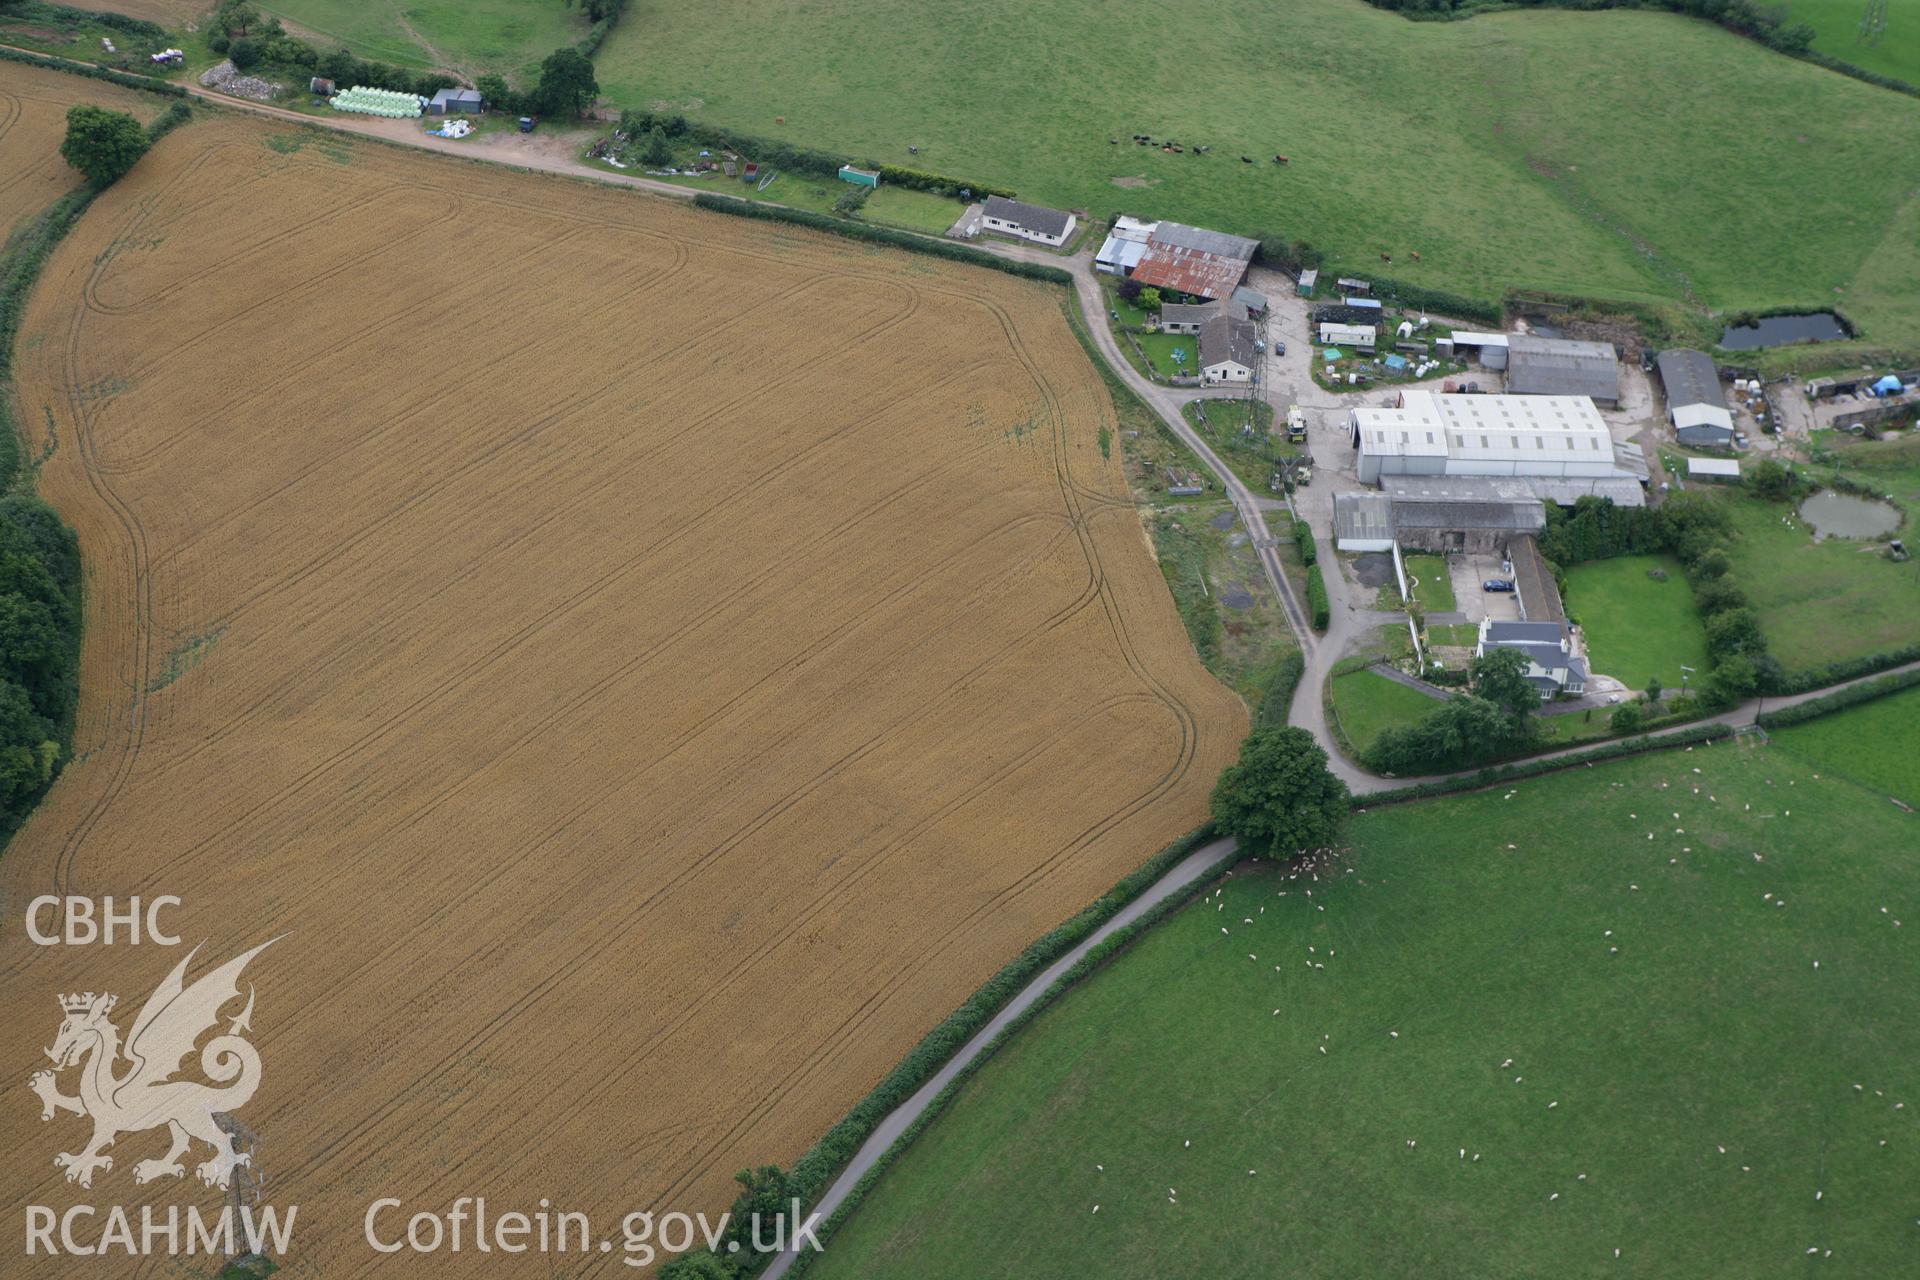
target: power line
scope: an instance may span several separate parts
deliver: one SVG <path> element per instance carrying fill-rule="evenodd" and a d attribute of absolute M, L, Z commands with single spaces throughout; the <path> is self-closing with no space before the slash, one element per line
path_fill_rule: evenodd
<path fill-rule="evenodd" d="M 1877 45 L 1884 34 L 1887 21 L 1887 8 L 1888 0 L 1868 0 L 1867 6 L 1859 25 L 1859 42 L 1871 46 Z"/>

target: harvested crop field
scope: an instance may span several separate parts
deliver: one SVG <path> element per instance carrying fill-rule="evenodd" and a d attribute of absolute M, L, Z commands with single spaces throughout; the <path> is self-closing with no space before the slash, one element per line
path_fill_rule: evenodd
<path fill-rule="evenodd" d="M 40 211 L 82 183 L 81 175 L 58 154 L 66 129 L 66 113 L 73 105 L 88 103 L 132 113 L 144 121 L 158 114 L 159 98 L 98 80 L 8 62 L 0 64 L 0 240 L 25 216 Z"/>
<path fill-rule="evenodd" d="M 226 117 L 175 131 L 93 206 L 47 267 L 22 325 L 20 406 L 58 434 L 39 487 L 78 530 L 89 568 L 83 699 L 73 764 L 0 862 L 8 902 L 51 891 L 181 896 L 173 928 L 214 962 L 280 935 L 248 971 L 264 1079 L 240 1118 L 262 1135 L 271 1202 L 300 1205 L 296 1252 L 333 1280 L 375 1270 L 360 1217 L 383 1194 L 443 1210 L 459 1194 L 528 1210 L 543 1196 L 611 1230 L 625 1211 L 724 1210 L 741 1166 L 794 1159 L 985 978 L 1204 815 L 1206 792 L 1244 731 L 1245 711 L 1197 662 L 1154 564 L 1120 466 L 1097 447 L 1114 411 L 1047 286 L 614 192 Z M 0 935 L 6 1079 L 25 1078 L 57 1023 L 56 991 L 115 988 L 129 1014 L 179 958 L 171 950 L 38 948 Z M 9 1203 L 166 1202 L 187 1192 L 134 1186 L 129 1167 L 164 1140 L 129 1136 L 90 1193 L 62 1185 L 49 1157 L 80 1136 L 18 1104 L 0 1110 L 0 1193 Z M 549 1264 L 565 1274 L 624 1275 L 616 1254 Z M 444 1254 L 410 1259 L 436 1275 L 461 1269 Z"/>

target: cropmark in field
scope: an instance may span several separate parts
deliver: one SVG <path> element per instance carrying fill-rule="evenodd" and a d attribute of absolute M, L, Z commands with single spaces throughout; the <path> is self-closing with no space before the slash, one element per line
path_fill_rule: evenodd
<path fill-rule="evenodd" d="M 1013 955 L 1204 816 L 1206 790 L 1245 727 L 1244 710 L 1199 667 L 1154 566 L 1120 469 L 1096 445 L 1114 410 L 1046 287 L 1005 276 L 705 214 L 648 198 L 438 160 L 228 119 L 172 133 L 90 211 L 50 262 L 24 322 L 20 399 L 62 437 L 40 486 L 79 532 L 90 570 L 78 758 L 0 863 L 8 902 L 47 892 L 182 897 L 171 927 L 218 959 L 279 936 L 248 971 L 264 1082 L 240 1119 L 261 1135 L 272 1200 L 300 1205 L 297 1252 L 327 1277 L 360 1276 L 383 1261 L 361 1242 L 361 1214 L 380 1195 L 442 1211 L 461 1194 L 528 1211 L 544 1196 L 614 1233 L 624 1212 L 725 1209 L 738 1167 L 797 1157 L 934 1025 Z M 179 958 L 164 948 L 36 948 L 0 937 L 3 1078 L 25 1080 L 58 1020 L 54 993 L 115 988 L 131 1010 Z M 185 1191 L 131 1182 L 132 1151 L 88 1193 L 63 1185 L 31 1098 L 0 1109 L 0 1197 L 9 1203 L 162 1202 Z M 554 1264 L 569 1274 L 624 1274 L 615 1255 Z M 10 1262 L 8 1275 L 68 1275 L 45 1257 Z M 435 1274 L 463 1263 L 445 1253 L 413 1260 Z"/>

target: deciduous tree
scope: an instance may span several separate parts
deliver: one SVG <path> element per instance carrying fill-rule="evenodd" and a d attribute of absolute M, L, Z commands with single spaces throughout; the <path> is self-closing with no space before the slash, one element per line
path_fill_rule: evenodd
<path fill-rule="evenodd" d="M 540 78 L 534 96 L 540 110 L 548 115 L 576 117 L 584 113 L 596 100 L 599 90 L 592 63 L 576 49 L 569 47 L 555 50 L 543 61 Z"/>
<path fill-rule="evenodd" d="M 77 104 L 68 111 L 66 135 L 60 149 L 61 156 L 72 166 L 80 171 L 96 186 L 105 187 L 132 168 L 151 143 L 140 122 L 131 115 L 87 104 Z"/>
<path fill-rule="evenodd" d="M 1351 806 L 1348 787 L 1328 770 L 1326 753 L 1305 729 L 1282 726 L 1256 730 L 1243 742 L 1237 762 L 1222 772 L 1211 795 L 1211 811 L 1221 831 L 1238 839 L 1243 853 L 1283 860 L 1304 851 L 1328 847 L 1334 842 Z"/>

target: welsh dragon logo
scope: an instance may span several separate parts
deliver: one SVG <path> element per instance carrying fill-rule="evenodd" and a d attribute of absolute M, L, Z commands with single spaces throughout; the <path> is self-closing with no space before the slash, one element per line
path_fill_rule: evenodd
<path fill-rule="evenodd" d="M 119 1029 L 109 1018 L 118 997 L 90 992 L 60 996 L 63 1019 L 53 1046 L 45 1051 L 56 1066 L 34 1073 L 28 1084 L 43 1102 L 42 1121 L 66 1111 L 93 1119 L 93 1137 L 81 1152 L 55 1154 L 53 1163 L 66 1169 L 66 1180 L 90 1188 L 95 1170 L 112 1171 L 112 1158 L 102 1153 L 122 1134 L 166 1126 L 172 1145 L 163 1157 L 138 1161 L 133 1168 L 136 1184 L 186 1173 L 181 1160 L 195 1139 L 213 1148 L 213 1156 L 196 1167 L 199 1179 L 209 1187 L 229 1188 L 236 1166 L 251 1163 L 214 1117 L 241 1108 L 255 1093 L 261 1074 L 260 1057 L 243 1035 L 250 1030 L 254 994 L 249 986 L 246 1007 L 200 1050 L 200 1070 L 220 1087 L 175 1077 L 202 1034 L 217 1025 L 221 1008 L 239 997 L 238 979 L 243 968 L 272 941 L 251 949 L 188 985 L 182 980 L 198 946 L 181 961 L 147 999 L 122 1046 Z M 58 1073 L 80 1066 L 78 1097 L 59 1092 Z"/>

